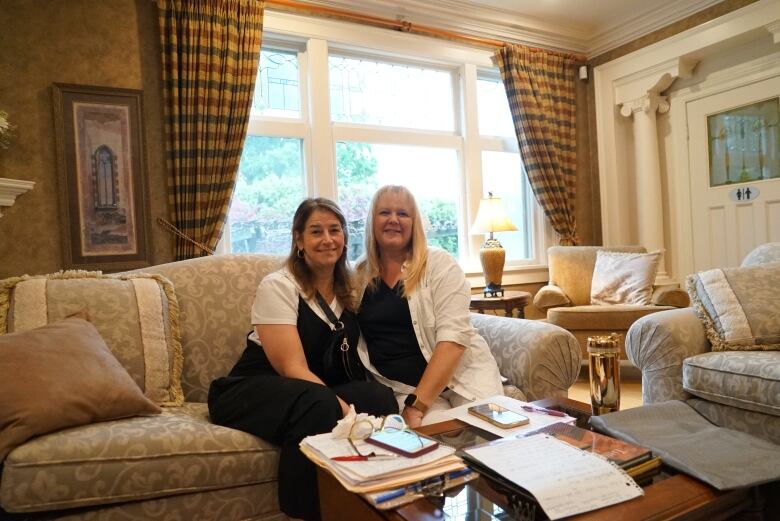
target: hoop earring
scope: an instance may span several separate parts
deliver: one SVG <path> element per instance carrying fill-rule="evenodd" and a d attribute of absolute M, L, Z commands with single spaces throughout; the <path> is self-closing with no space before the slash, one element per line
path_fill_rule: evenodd
<path fill-rule="evenodd" d="M 304 250 L 298 248 L 296 254 L 297 258 L 302 259 L 305 257 Z"/>

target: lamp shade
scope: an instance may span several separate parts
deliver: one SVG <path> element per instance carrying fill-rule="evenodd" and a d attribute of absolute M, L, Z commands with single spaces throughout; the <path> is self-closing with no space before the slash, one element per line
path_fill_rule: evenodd
<path fill-rule="evenodd" d="M 471 230 L 471 234 L 484 234 L 503 231 L 514 231 L 518 229 L 509 219 L 504 209 L 501 198 L 493 197 L 491 192 L 489 192 L 489 197 L 481 199 L 476 218 Z"/>

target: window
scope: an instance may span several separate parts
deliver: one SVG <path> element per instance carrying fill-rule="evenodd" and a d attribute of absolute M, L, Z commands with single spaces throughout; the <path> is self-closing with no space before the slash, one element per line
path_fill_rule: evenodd
<path fill-rule="evenodd" d="M 371 198 L 378 187 L 389 183 L 407 185 L 414 193 L 426 223 L 429 243 L 449 251 L 468 272 L 482 274 L 477 255 L 484 236 L 468 234 L 480 200 L 490 191 L 502 198 L 509 217 L 521 231 L 496 234 L 507 251 L 507 267 L 543 264 L 544 234 L 541 215 L 525 178 L 504 87 L 487 51 L 468 50 L 477 59 L 460 62 L 429 48 L 430 55 L 393 52 L 384 32 L 376 29 L 375 52 L 363 41 L 349 47 L 341 36 L 337 45 L 318 35 L 291 43 L 294 38 L 265 35 L 249 128 L 221 251 L 260 252 L 287 255 L 290 247 L 290 227 L 293 214 L 302 197 L 323 196 L 337 200 L 347 216 L 350 237 L 349 258 L 354 260 L 363 253 L 365 220 Z"/>

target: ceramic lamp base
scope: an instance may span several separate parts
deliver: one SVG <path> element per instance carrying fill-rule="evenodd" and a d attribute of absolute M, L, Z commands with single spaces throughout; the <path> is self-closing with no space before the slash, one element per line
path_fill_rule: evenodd
<path fill-rule="evenodd" d="M 485 296 L 503 296 L 504 291 L 501 285 L 505 260 L 505 250 L 496 239 L 492 239 L 485 242 L 479 251 L 479 255 L 485 279 L 485 288 L 484 292 Z"/>

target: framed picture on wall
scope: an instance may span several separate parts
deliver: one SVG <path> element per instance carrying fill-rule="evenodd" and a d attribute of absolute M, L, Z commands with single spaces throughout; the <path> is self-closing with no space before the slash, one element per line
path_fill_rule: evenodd
<path fill-rule="evenodd" d="M 148 225 L 149 221 L 146 193 L 146 166 L 144 141 L 142 92 L 138 90 L 54 83 L 53 88 L 55 129 L 58 163 L 64 266 L 69 268 L 117 271 L 144 267 L 150 265 Z"/>

